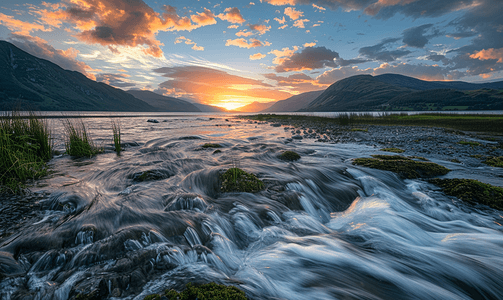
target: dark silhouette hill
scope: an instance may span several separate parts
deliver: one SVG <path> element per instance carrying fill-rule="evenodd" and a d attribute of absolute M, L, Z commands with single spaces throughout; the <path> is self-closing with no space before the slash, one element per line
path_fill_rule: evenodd
<path fill-rule="evenodd" d="M 253 102 L 249 104 L 238 108 L 231 111 L 240 112 L 259 112 L 270 107 L 270 106 L 274 104 L 270 102 L 268 103 L 263 103 L 256 101 Z"/>
<path fill-rule="evenodd" d="M 315 99 L 325 91 L 322 90 L 320 91 L 313 91 L 299 94 L 286 99 L 275 102 L 272 106 L 268 108 L 261 111 L 262 112 L 292 112 L 300 110 L 305 108 Z"/>
<path fill-rule="evenodd" d="M 160 95 L 151 91 L 141 90 L 129 90 L 128 93 L 152 106 L 156 108 L 161 111 L 168 112 L 201 112 L 201 110 L 192 104 L 186 101 L 171 97 Z"/>

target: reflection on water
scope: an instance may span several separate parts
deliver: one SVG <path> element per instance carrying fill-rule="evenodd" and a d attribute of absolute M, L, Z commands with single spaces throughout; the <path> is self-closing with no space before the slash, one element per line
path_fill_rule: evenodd
<path fill-rule="evenodd" d="M 282 128 L 220 116 L 155 116 L 159 123 L 147 123 L 153 116 L 121 117 L 123 140 L 128 146 L 120 158 L 110 151 L 90 159 L 73 159 L 67 156 L 56 157 L 50 163 L 55 173 L 32 190 L 44 190 L 52 193 L 44 202 L 39 221 L 1 243 L 0 252 L 0 271 L 11 275 L 0 282 L 1 299 L 73 299 L 80 293 L 97 293 L 102 297 L 137 299 L 169 287 L 180 289 L 188 282 L 214 282 L 239 286 L 252 299 L 493 299 L 503 298 L 502 212 L 486 208 L 475 208 L 445 197 L 421 180 L 401 180 L 391 173 L 352 166 L 349 159 L 373 153 L 373 147 L 351 144 L 322 144 L 304 140 L 285 143 L 287 136 Z M 260 193 L 219 193 L 218 173 L 237 164 L 262 179 L 268 188 Z M 110 150 L 113 138 L 109 118 L 85 118 L 85 122 L 97 143 Z M 297 163 L 284 162 L 276 157 L 284 150 L 294 150 L 303 156 Z M 62 124 L 58 119 L 50 119 L 56 141 L 56 148 L 65 149 L 61 139 Z M 213 153 L 214 149 L 202 149 L 201 145 L 209 142 L 222 144 L 221 153 Z M 156 175 L 152 180 L 138 181 L 138 175 L 147 170 Z"/>

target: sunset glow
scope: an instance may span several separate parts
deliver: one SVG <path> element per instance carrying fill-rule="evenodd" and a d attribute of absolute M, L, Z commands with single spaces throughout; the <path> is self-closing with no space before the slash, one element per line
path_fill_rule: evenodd
<path fill-rule="evenodd" d="M 360 1 L 310 0 L 306 1 L 288 0 L 202 2 L 194 1 L 171 1 L 159 3 L 151 0 L 55 0 L 49 1 L 27 0 L 13 0 L 2 4 L 0 11 L 0 39 L 8 41 L 35 56 L 50 60 L 63 68 L 81 72 L 89 78 L 123 89 L 147 89 L 160 94 L 231 109 L 257 101 L 266 102 L 281 100 L 300 93 L 324 89 L 338 80 L 354 75 L 395 73 L 426 80 L 461 80 L 469 82 L 503 79 L 503 2 L 487 0 L 454 0 L 444 1 L 424 0 Z"/>

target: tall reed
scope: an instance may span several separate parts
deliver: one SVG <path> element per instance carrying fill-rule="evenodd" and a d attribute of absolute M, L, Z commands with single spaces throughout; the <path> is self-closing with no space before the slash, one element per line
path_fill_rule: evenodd
<path fill-rule="evenodd" d="M 103 151 L 102 149 L 96 146 L 93 141 L 88 132 L 84 123 L 82 120 L 73 122 L 69 119 L 64 119 L 63 123 L 65 134 L 65 147 L 67 154 L 76 157 L 91 157 Z"/>
<path fill-rule="evenodd" d="M 26 116 L 22 116 L 19 110 L 0 116 L 0 191 L 17 193 L 23 191 L 26 180 L 38 178 L 45 175 L 47 171 L 46 165 L 46 161 L 52 157 L 52 147 L 51 136 L 48 125 L 46 122 L 31 112 Z"/>
<path fill-rule="evenodd" d="M 121 129 L 120 122 L 116 122 L 115 120 L 112 120 L 112 127 L 113 135 L 114 147 L 117 154 L 119 156 L 122 150 L 121 145 Z"/>

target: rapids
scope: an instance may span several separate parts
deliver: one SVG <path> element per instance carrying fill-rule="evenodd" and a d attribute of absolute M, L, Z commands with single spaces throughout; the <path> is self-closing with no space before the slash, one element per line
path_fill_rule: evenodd
<path fill-rule="evenodd" d="M 441 193 L 435 186 L 420 180 L 402 180 L 393 173 L 351 165 L 351 158 L 368 156 L 378 151 L 375 147 L 358 144 L 316 143 L 312 140 L 290 141 L 284 129 L 229 117 L 195 114 L 156 117 L 161 123 L 147 123 L 148 116 L 119 118 L 126 148 L 119 158 L 110 150 L 89 159 L 75 159 L 65 155 L 56 156 L 50 163 L 53 174 L 35 183 L 31 191 L 45 191 L 49 196 L 42 200 L 37 220 L 17 233 L 0 241 L 0 271 L 8 275 L 0 281 L 0 299 L 71 299 L 82 293 L 113 299 L 143 299 L 145 295 L 160 292 L 167 288 L 182 289 L 187 282 L 203 283 L 214 282 L 240 287 L 250 299 L 503 299 L 503 251 L 502 212 L 486 207 L 469 205 Z M 266 189 L 258 193 L 220 193 L 218 185 L 218 172 L 235 166 L 255 174 L 265 183 Z M 111 149 L 111 127 L 109 118 L 83 118 L 96 143 Z M 51 119 L 57 150 L 64 151 L 61 120 Z M 303 157 L 297 162 L 286 162 L 276 158 L 283 150 L 294 150 Z M 138 174 L 150 170 L 157 176 L 154 180 L 138 181 Z M 220 143 L 222 153 L 213 153 L 215 149 L 201 149 L 203 143 Z"/>

